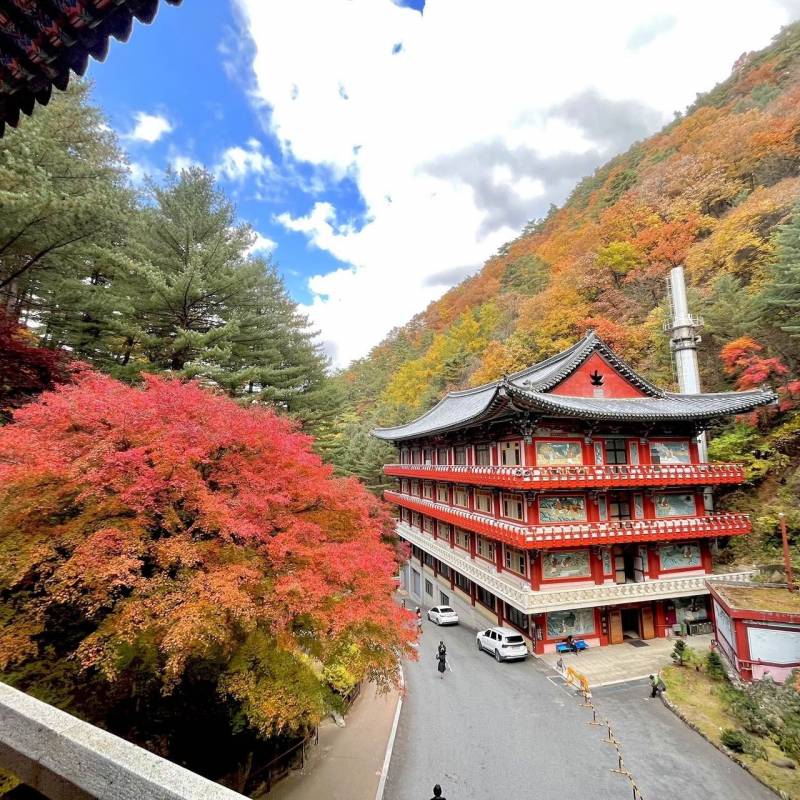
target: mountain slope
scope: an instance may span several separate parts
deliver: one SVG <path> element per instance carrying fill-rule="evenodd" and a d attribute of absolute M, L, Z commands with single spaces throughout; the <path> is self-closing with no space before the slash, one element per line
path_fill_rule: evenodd
<path fill-rule="evenodd" d="M 706 319 L 700 358 L 705 390 L 731 389 L 741 370 L 719 358 L 724 346 L 748 336 L 763 351 L 748 350 L 751 357 L 776 358 L 796 375 L 800 352 L 799 342 L 780 327 L 783 319 L 767 299 L 773 284 L 780 226 L 797 221 L 794 210 L 800 198 L 800 23 L 785 27 L 766 50 L 741 56 L 728 79 L 703 96 L 663 130 L 609 162 L 579 184 L 563 206 L 528 224 L 520 236 L 497 251 L 479 273 L 450 290 L 339 377 L 354 401 L 345 440 L 362 442 L 371 423 L 390 425 L 411 418 L 431 406 L 447 390 L 476 385 L 521 368 L 572 344 L 591 327 L 654 382 L 674 387 L 672 360 L 662 326 L 666 316 L 665 278 L 672 266 L 685 264 L 692 308 Z M 380 484 L 375 467 L 385 452 L 373 447 L 368 457 L 360 446 L 357 462 L 340 463 L 340 467 Z M 763 421 L 759 437 L 787 419 Z M 794 463 L 792 456 L 782 452 L 778 463 Z"/>

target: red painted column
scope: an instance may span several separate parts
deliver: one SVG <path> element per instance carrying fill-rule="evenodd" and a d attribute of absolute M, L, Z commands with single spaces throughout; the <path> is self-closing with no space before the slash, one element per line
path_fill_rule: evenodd
<path fill-rule="evenodd" d="M 640 464 L 644 465 L 648 465 L 652 464 L 649 443 L 646 439 L 644 443 L 640 438 L 639 443 L 639 450 Z"/>
<path fill-rule="evenodd" d="M 657 600 L 655 603 L 655 629 L 656 637 L 661 638 L 666 637 L 666 632 L 667 628 L 666 619 L 665 604 L 663 600 Z"/>
<path fill-rule="evenodd" d="M 496 600 L 497 615 L 498 625 L 502 627 L 504 620 L 504 613 L 503 615 L 504 607 L 504 602 L 498 598 Z"/>
<path fill-rule="evenodd" d="M 472 532 L 468 533 L 469 539 L 469 546 L 470 558 L 474 560 L 476 556 L 476 534 Z"/>
<path fill-rule="evenodd" d="M 592 548 L 590 551 L 590 564 L 592 576 L 595 584 L 599 585 L 604 582 L 602 558 Z"/>
<path fill-rule="evenodd" d="M 701 540 L 700 543 L 701 560 L 703 568 L 706 573 L 711 573 L 712 569 L 712 557 L 709 540 Z"/>
<path fill-rule="evenodd" d="M 690 463 L 695 464 L 700 463 L 699 450 L 698 446 L 695 442 L 690 440 L 689 446 L 690 456 Z"/>
<path fill-rule="evenodd" d="M 658 549 L 648 547 L 648 574 L 651 579 L 657 579 L 660 575 L 660 562 Z"/>
<path fill-rule="evenodd" d="M 538 555 L 540 556 L 533 560 L 529 558 L 530 583 L 532 590 L 537 591 L 540 589 L 541 579 L 541 554 Z"/>
<path fill-rule="evenodd" d="M 543 613 L 532 617 L 532 620 L 535 626 L 537 633 L 534 643 L 534 650 L 536 654 L 544 654 L 544 643 L 543 639 L 545 628 L 545 617 Z M 539 637 L 538 632 L 541 632 L 542 638 Z"/>
<path fill-rule="evenodd" d="M 504 567 L 503 558 L 503 547 L 501 542 L 495 540 L 495 563 L 498 574 L 502 572 Z"/>
<path fill-rule="evenodd" d="M 702 494 L 700 493 L 694 493 L 695 501 L 696 515 L 699 517 L 706 516 L 705 506 Z"/>
<path fill-rule="evenodd" d="M 452 524 L 450 527 L 449 540 L 449 545 L 452 550 L 455 546 L 455 528 Z"/>
<path fill-rule="evenodd" d="M 733 618 L 733 623 L 735 631 L 737 655 L 740 660 L 749 662 L 750 658 L 749 640 L 747 634 L 747 627 L 742 619 Z M 748 681 L 752 681 L 752 669 L 749 664 L 742 664 L 739 668 L 739 672 L 742 679 Z"/>
<path fill-rule="evenodd" d="M 475 586 L 474 582 L 470 581 L 470 601 L 472 606 L 475 606 L 476 602 L 476 597 Z"/>

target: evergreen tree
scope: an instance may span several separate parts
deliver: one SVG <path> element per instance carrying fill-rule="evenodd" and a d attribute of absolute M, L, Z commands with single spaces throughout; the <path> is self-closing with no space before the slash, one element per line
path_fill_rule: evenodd
<path fill-rule="evenodd" d="M 793 337 L 800 337 L 800 205 L 794 208 L 794 212 L 788 222 L 779 228 L 776 237 L 776 257 L 770 280 L 763 293 L 763 297 L 773 323 L 779 326 Z M 795 357 L 799 354 L 800 348 L 795 347 L 794 352 Z"/>
<path fill-rule="evenodd" d="M 273 264 L 247 254 L 255 237 L 251 227 L 237 222 L 235 208 L 206 170 L 196 168 L 167 176 L 164 186 L 151 186 L 153 205 L 140 210 L 131 248 L 133 277 L 126 293 L 131 299 L 127 355 L 133 348 L 140 363 L 128 362 L 123 369 L 169 370 L 191 377 L 201 377 L 224 389 L 230 396 L 269 404 L 298 419 L 308 432 L 313 432 L 339 410 L 339 396 L 329 385 L 326 360 L 305 317 L 298 312 Z"/>
<path fill-rule="evenodd" d="M 40 109 L 16 131 L 7 132 L 0 145 L 0 301 L 14 318 L 37 322 L 50 346 L 66 345 L 81 355 L 97 350 L 106 328 L 102 322 L 112 316 L 113 299 L 106 289 L 118 269 L 125 267 L 120 248 L 130 216 L 133 194 L 126 184 L 125 159 L 98 109 L 88 103 L 88 84 L 76 80 L 65 93 L 56 93 L 48 107 Z"/>

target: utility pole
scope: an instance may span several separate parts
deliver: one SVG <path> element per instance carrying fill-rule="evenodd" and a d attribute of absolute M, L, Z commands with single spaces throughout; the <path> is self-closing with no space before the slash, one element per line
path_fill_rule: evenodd
<path fill-rule="evenodd" d="M 795 590 L 788 538 L 785 517 L 785 513 L 780 512 L 779 517 L 782 539 L 784 561 L 788 590 L 793 593 Z"/>

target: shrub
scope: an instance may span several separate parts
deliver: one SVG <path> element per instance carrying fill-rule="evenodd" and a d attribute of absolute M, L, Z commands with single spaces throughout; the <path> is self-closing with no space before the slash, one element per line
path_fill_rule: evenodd
<path fill-rule="evenodd" d="M 687 646 L 685 641 L 681 639 L 678 639 L 675 644 L 671 657 L 674 663 L 679 666 L 683 666 L 685 662 Z"/>
<path fill-rule="evenodd" d="M 727 677 L 722 660 L 717 652 L 711 649 L 706 656 L 705 663 L 706 672 L 711 679 L 718 681 L 724 680 Z"/>
<path fill-rule="evenodd" d="M 750 755 L 756 758 L 766 758 L 766 751 L 762 746 L 750 736 L 743 731 L 732 729 L 726 729 L 722 731 L 720 739 L 722 744 L 730 750 L 737 753 L 742 753 Z"/>

